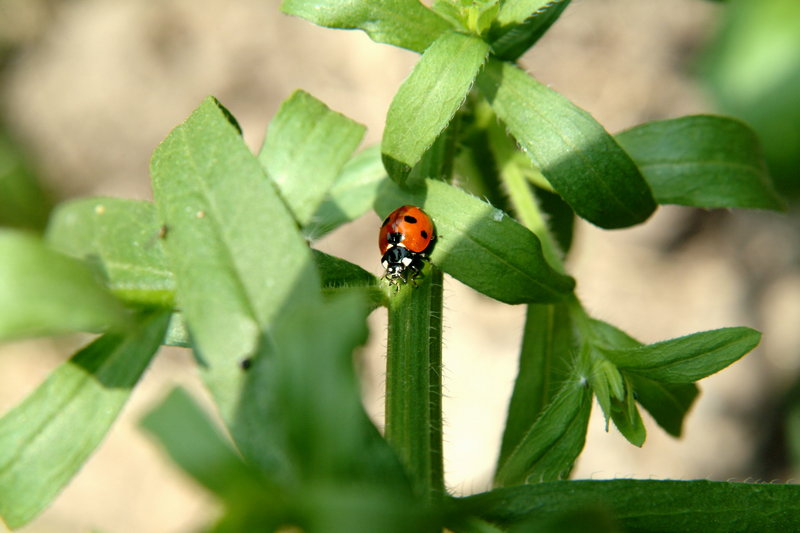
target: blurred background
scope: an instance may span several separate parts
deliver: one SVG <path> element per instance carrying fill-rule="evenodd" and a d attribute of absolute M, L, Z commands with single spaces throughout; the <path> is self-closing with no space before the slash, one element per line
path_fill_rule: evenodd
<path fill-rule="evenodd" d="M 664 206 L 640 228 L 610 232 L 580 223 L 569 265 L 587 310 L 646 343 L 731 324 L 753 326 L 765 334 L 760 348 L 730 368 L 701 382 L 702 391 L 679 440 L 671 439 L 647 418 L 648 438 L 642 449 L 632 447 L 612 428 L 606 434 L 599 408 L 594 409 L 585 451 L 575 469 L 575 478 L 703 478 L 744 481 L 796 481 L 800 462 L 800 161 L 800 4 L 796 0 L 710 1 L 575 0 L 545 38 L 520 61 L 529 72 L 593 114 L 612 133 L 646 121 L 696 113 L 727 113 L 748 120 L 760 133 L 776 183 L 789 199 L 788 213 L 710 211 Z M 239 120 L 247 143 L 257 151 L 268 123 L 282 100 L 299 87 L 368 127 L 367 143 L 379 142 L 390 99 L 415 62 L 417 54 L 371 42 L 363 33 L 327 30 L 280 14 L 278 0 L 71 0 L 0 0 L 0 224 L 42 230 L 47 218 L 46 204 L 81 195 L 107 195 L 150 199 L 148 161 L 155 146 L 208 95 L 216 95 Z M 212 498 L 182 475 L 136 427 L 138 419 L 175 384 L 183 384 L 203 397 L 188 351 L 165 348 L 147 374 L 103 445 L 47 512 L 22 532 L 190 532 L 216 513 Z M 487 489 L 514 376 L 524 308 L 495 303 L 448 278 L 445 288 L 445 454 L 448 486 L 458 495 Z M 86 339 L 71 337 L 0 345 L 0 414 L 16 404 Z M 377 217 L 371 213 L 318 243 L 319 247 L 380 274 L 376 247 Z M 373 313 L 371 339 L 360 359 L 367 410 L 381 423 L 385 312 Z"/>

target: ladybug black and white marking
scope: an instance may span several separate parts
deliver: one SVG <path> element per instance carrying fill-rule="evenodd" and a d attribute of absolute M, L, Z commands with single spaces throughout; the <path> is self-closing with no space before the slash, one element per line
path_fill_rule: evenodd
<path fill-rule="evenodd" d="M 432 249 L 436 239 L 435 230 L 432 220 L 425 212 L 416 206 L 405 205 L 392 212 L 384 221 L 379 232 L 379 248 L 382 255 L 382 265 L 386 271 L 384 277 L 392 284 L 396 284 L 400 280 L 407 283 L 407 277 L 416 278 L 424 266 L 424 262 Z"/>

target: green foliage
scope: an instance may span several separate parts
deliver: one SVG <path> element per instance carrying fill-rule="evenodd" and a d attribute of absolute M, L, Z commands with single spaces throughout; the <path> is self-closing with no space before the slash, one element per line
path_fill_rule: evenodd
<path fill-rule="evenodd" d="M 536 81 L 513 64 L 491 60 L 477 81 L 479 89 L 522 148 L 566 202 L 570 204 L 577 214 L 602 227 L 613 228 L 630 226 L 644 221 L 656 208 L 649 189 L 634 163 L 607 132 L 589 114 L 573 105 L 561 95 Z"/>
<path fill-rule="evenodd" d="M 411 74 L 400 87 L 389 109 L 382 142 L 383 162 L 390 176 L 401 184 L 405 183 L 407 175 L 448 124 L 465 99 L 489 52 L 489 45 L 478 38 L 451 31 L 443 34 L 426 50 Z"/>
<path fill-rule="evenodd" d="M 676 339 L 631 349 L 615 350 L 604 350 L 604 355 L 619 368 L 641 374 L 652 379 L 666 383 L 685 383 L 697 381 L 726 367 L 754 348 L 760 341 L 760 333 L 749 328 L 739 327 L 697 333 Z"/>
<path fill-rule="evenodd" d="M 567 381 L 542 412 L 506 459 L 499 465 L 495 480 L 501 486 L 565 478 L 571 468 L 575 458 L 583 448 L 591 407 L 591 396 L 587 381 L 576 375 L 571 381 Z"/>
<path fill-rule="evenodd" d="M 308 224 L 344 165 L 362 139 L 365 128 L 340 114 L 333 112 L 321 102 L 303 91 L 298 91 L 285 101 L 269 126 L 259 157 L 260 162 L 299 222 L 304 225 Z M 305 176 L 315 176 L 312 181 Z"/>
<path fill-rule="evenodd" d="M 426 180 L 424 188 L 414 193 L 408 192 L 387 181 L 376 202 L 376 210 L 381 218 L 386 216 L 398 205 L 411 204 L 420 206 L 434 219 L 439 238 L 431 257 L 432 261 L 445 272 L 464 283 L 493 298 L 507 303 L 544 302 L 562 299 L 572 291 L 574 284 L 572 279 L 555 271 L 545 260 L 538 238 L 505 213 L 466 193 L 460 189 L 437 180 Z"/>
<path fill-rule="evenodd" d="M 224 416 L 230 421 L 241 393 L 242 376 L 238 363 L 255 353 L 260 333 L 290 299 L 314 300 L 313 286 L 317 284 L 309 250 L 297 231 L 295 222 L 264 173 L 258 159 L 249 152 L 236 129 L 216 101 L 208 98 L 185 123 L 174 130 L 154 153 L 151 168 L 155 198 L 161 220 L 168 230 L 163 246 L 176 280 L 176 298 L 203 361 L 203 372 Z"/>
<path fill-rule="evenodd" d="M 343 29 L 362 29 L 375 41 L 413 50 L 421 53 L 443 32 L 448 29 L 448 24 L 432 11 L 427 9 L 416 0 L 380 0 L 358 1 L 325 0 L 312 2 L 307 0 L 283 0 L 281 7 L 285 13 L 301 17 L 322 26 Z"/>
<path fill-rule="evenodd" d="M 68 482 L 98 445 L 119 413 L 160 344 L 166 327 L 166 315 L 162 312 L 142 315 L 125 334 L 107 334 L 80 351 L 60 366 L 32 393 L 19 405 L 0 418 L 0 514 L 10 527 L 17 528 L 36 516 Z"/>
<path fill-rule="evenodd" d="M 701 115 L 647 123 L 618 134 L 616 139 L 635 161 L 650 186 L 659 204 L 677 204 L 707 208 L 730 207 L 782 210 L 783 203 L 774 189 L 761 156 L 761 148 L 755 135 L 749 127 L 743 123 L 729 118 Z"/>
<path fill-rule="evenodd" d="M 518 59 L 523 53 L 536 43 L 559 17 L 572 0 L 518 0 L 503 2 L 490 36 L 493 51 L 497 57 L 511 61 Z"/>
<path fill-rule="evenodd" d="M 112 328 L 120 329 L 126 325 L 126 315 L 123 309 L 86 265 L 46 247 L 39 239 L 29 234 L 10 230 L 0 230 L 0 326 L 0 339 L 4 340 L 41 335 L 51 335 L 77 331 L 88 331 L 97 332 Z"/>
<path fill-rule="evenodd" d="M 311 220 L 304 228 L 304 233 L 309 239 L 314 240 L 319 238 L 348 222 L 355 220 L 366 213 L 371 209 L 379 187 L 387 175 L 382 163 L 380 155 L 380 146 L 376 145 L 362 151 L 351 158 L 344 166 Z"/>
<path fill-rule="evenodd" d="M 762 0 L 756 3 L 745 0 L 730 0 L 724 10 L 722 22 L 715 37 L 711 39 L 703 61 L 705 80 L 720 110 L 746 121 L 757 133 L 763 145 L 764 155 L 777 188 L 795 201 L 800 193 L 798 170 L 800 166 L 800 100 L 797 96 L 800 85 L 800 4 L 794 0 Z"/>
<path fill-rule="evenodd" d="M 615 516 L 625 532 L 678 531 L 687 533 L 745 531 L 752 532 L 795 531 L 800 525 L 800 486 L 775 484 L 749 484 L 701 481 L 666 481 L 622 480 L 598 481 L 560 481 L 496 490 L 459 500 L 456 505 L 470 510 L 490 522 L 506 527 L 526 521 L 533 517 L 539 520 L 551 519 L 559 516 L 579 514 L 586 509 L 605 509 Z"/>
<path fill-rule="evenodd" d="M 355 154 L 365 129 L 301 90 L 290 96 L 273 119 L 259 155 L 251 154 L 231 113 L 210 97 L 157 148 L 150 163 L 155 203 L 107 198 L 75 200 L 59 206 L 50 219 L 46 242 L 15 231 L 0 231 L 0 339 L 78 331 L 107 332 L 59 368 L 32 395 L 0 419 L 0 515 L 14 529 L 32 520 L 74 475 L 108 429 L 160 344 L 190 347 L 225 427 L 218 427 L 187 393 L 177 388 L 141 422 L 180 467 L 221 500 L 222 512 L 211 532 L 273 531 L 292 526 L 308 532 L 397 532 L 600 531 L 764 531 L 797 529 L 797 489 L 787 485 L 754 486 L 703 482 L 565 482 L 583 448 L 593 399 L 628 442 L 641 447 L 647 439 L 640 406 L 668 433 L 677 437 L 699 390 L 695 382 L 735 362 L 759 344 L 760 333 L 745 327 L 723 328 L 644 345 L 614 326 L 590 317 L 578 299 L 565 264 L 576 215 L 606 229 L 642 224 L 661 202 L 709 208 L 783 208 L 767 174 L 754 136 L 745 124 L 723 117 L 697 116 L 643 124 L 613 137 L 586 112 L 512 64 L 561 16 L 569 0 L 436 0 L 430 9 L 416 0 L 283 0 L 283 10 L 329 27 L 362 29 L 374 40 L 420 52 L 422 57 L 391 103 L 382 144 Z M 462 500 L 446 496 L 442 455 L 442 273 L 499 302 L 528 305 L 519 362 L 495 476 L 496 490 Z M 373 210 L 382 218 L 403 203 L 423 207 L 435 224 L 438 239 L 420 276 L 393 287 L 357 265 L 310 248 L 309 242 Z M 385 436 L 381 436 L 364 411 L 352 355 L 368 339 L 367 316 L 378 305 L 388 308 Z"/>
<path fill-rule="evenodd" d="M 47 241 L 54 248 L 64 253 L 85 261 L 94 268 L 117 297 L 132 304 L 157 305 L 169 306 L 174 302 L 175 282 L 163 252 L 162 241 L 167 237 L 168 229 L 160 226 L 154 205 L 150 202 L 112 198 L 84 198 L 63 203 L 53 212 L 47 232 Z"/>

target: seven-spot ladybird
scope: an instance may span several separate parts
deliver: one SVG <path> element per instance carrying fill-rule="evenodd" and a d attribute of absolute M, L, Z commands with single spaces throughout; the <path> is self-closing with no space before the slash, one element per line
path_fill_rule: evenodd
<path fill-rule="evenodd" d="M 423 267 L 423 262 L 432 249 L 436 238 L 433 223 L 429 216 L 417 207 L 405 205 L 392 212 L 384 221 L 379 232 L 379 248 L 382 255 L 382 266 L 387 270 L 384 277 L 388 279 L 390 284 L 396 284 L 398 279 L 407 282 L 406 277 L 409 272 L 412 280 L 418 276 Z"/>

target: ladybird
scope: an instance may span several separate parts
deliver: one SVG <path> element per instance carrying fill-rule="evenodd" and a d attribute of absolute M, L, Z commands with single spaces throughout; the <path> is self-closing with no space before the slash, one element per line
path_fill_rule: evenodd
<path fill-rule="evenodd" d="M 382 265 L 386 271 L 384 277 L 388 279 L 390 284 L 396 284 L 398 279 L 406 283 L 406 276 L 410 274 L 412 280 L 417 277 L 424 266 L 423 262 L 432 249 L 436 239 L 434 226 L 430 217 L 418 207 L 406 205 L 395 210 L 384 220 L 379 232 L 379 248 L 382 255 Z"/>

